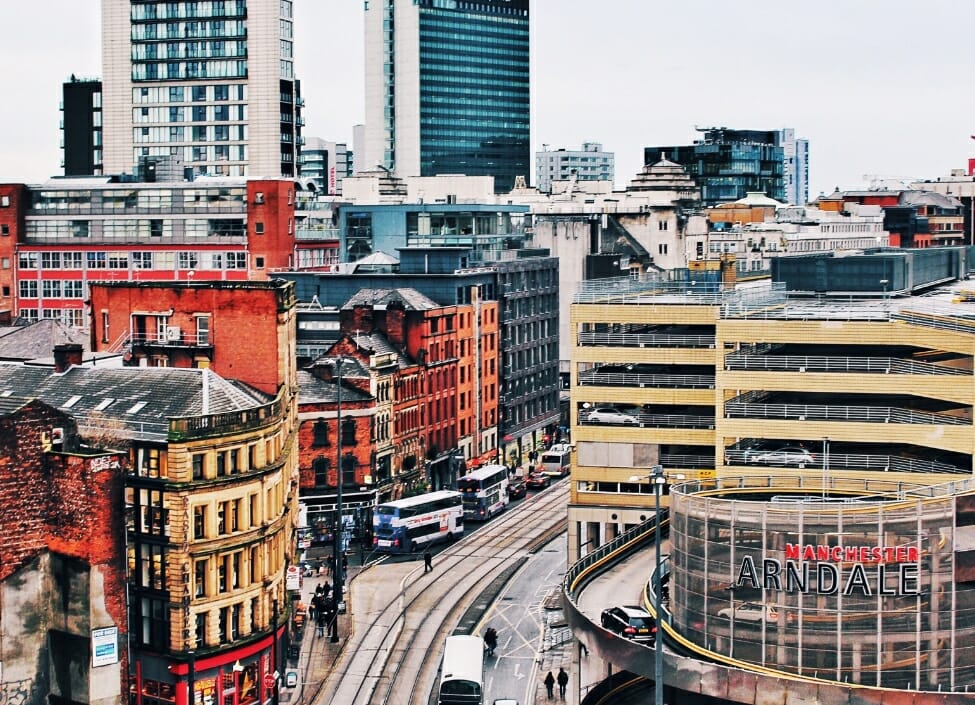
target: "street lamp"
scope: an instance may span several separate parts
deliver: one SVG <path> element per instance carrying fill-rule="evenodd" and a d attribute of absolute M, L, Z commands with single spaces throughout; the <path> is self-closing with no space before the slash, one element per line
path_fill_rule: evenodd
<path fill-rule="evenodd" d="M 823 471 L 822 494 L 824 500 L 825 500 L 827 493 L 828 474 L 829 466 L 829 437 L 823 437 Z"/>
<path fill-rule="evenodd" d="M 887 310 L 887 287 L 889 283 L 889 280 L 885 278 L 880 280 L 879 283 L 881 284 L 883 291 L 882 300 L 885 314 Z"/>
<path fill-rule="evenodd" d="M 653 489 L 655 500 L 655 527 L 654 531 L 655 547 L 655 570 L 654 574 L 656 581 L 651 580 L 654 590 L 654 606 L 656 618 L 656 629 L 654 654 L 655 666 L 654 684 L 655 705 L 663 705 L 663 649 L 662 616 L 661 541 L 661 521 L 660 498 L 666 482 L 663 466 L 654 464 L 650 469 L 649 479 Z M 639 479 L 634 477 L 631 481 Z"/>
<path fill-rule="evenodd" d="M 336 475 L 337 483 L 336 506 L 336 524 L 333 539 L 333 603 L 335 608 L 330 633 L 330 642 L 335 643 L 339 642 L 338 629 L 338 615 L 340 611 L 339 607 L 343 599 L 343 589 L 344 579 L 342 563 L 342 492 L 343 484 L 342 451 L 342 364 L 346 359 L 339 357 L 332 361 L 335 367 L 337 382 L 336 431 Z"/>
<path fill-rule="evenodd" d="M 663 662 L 662 653 L 663 645 L 661 599 L 662 588 L 661 569 L 661 522 L 660 499 L 666 480 L 662 465 L 655 465 L 650 468 L 650 480 L 653 485 L 655 500 L 655 569 L 656 583 L 654 587 L 654 595 L 657 630 L 655 641 L 655 684 L 654 689 L 656 705 L 663 705 Z"/>

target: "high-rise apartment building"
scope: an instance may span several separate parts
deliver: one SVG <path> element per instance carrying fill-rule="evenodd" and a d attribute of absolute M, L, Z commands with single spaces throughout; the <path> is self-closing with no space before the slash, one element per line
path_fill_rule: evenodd
<path fill-rule="evenodd" d="M 293 0 L 228 0 L 149 2 L 130 0 L 106 0 L 102 3 L 104 116 L 104 169 L 106 173 L 132 172 L 143 159 L 175 157 L 196 173 L 228 175 L 295 176 L 301 123 L 298 80 L 293 75 Z"/>
<path fill-rule="evenodd" d="M 562 181 L 574 178 L 579 181 L 614 181 L 614 152 L 603 152 L 601 143 L 591 142 L 583 142 L 581 149 L 563 149 L 550 150 L 546 147 L 535 155 L 536 177 L 536 187 L 543 192 L 552 192 L 552 181 Z"/>
<path fill-rule="evenodd" d="M 313 179 L 321 192 L 330 195 L 340 194 L 342 178 L 352 175 L 353 154 L 346 144 L 328 141 L 315 137 L 306 138 L 304 146 L 300 149 L 299 175 L 303 178 Z"/>
<path fill-rule="evenodd" d="M 62 110 L 62 130 L 63 166 L 65 176 L 98 175 L 102 174 L 103 143 L 102 138 L 102 83 L 97 80 L 79 79 L 73 74 L 69 81 L 63 84 Z"/>
<path fill-rule="evenodd" d="M 494 176 L 496 192 L 510 191 L 517 176 L 530 176 L 529 0 L 485 0 L 444 3 L 434 0 L 376 0 L 365 7 L 365 48 L 366 124 L 364 163 L 367 169 L 379 164 L 401 176 L 458 174 Z"/>

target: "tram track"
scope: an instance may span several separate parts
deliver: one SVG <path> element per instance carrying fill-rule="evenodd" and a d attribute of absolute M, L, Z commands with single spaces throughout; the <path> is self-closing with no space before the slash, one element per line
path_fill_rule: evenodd
<path fill-rule="evenodd" d="M 432 571 L 426 574 L 416 563 L 379 563 L 368 568 L 353 581 L 349 591 L 372 590 L 356 604 L 364 604 L 367 614 L 353 614 L 353 633 L 314 702 L 348 705 L 412 705 L 426 702 L 436 685 L 443 644 L 463 615 L 502 572 L 558 535 L 565 528 L 568 480 L 564 480 L 503 513 L 439 553 Z"/>

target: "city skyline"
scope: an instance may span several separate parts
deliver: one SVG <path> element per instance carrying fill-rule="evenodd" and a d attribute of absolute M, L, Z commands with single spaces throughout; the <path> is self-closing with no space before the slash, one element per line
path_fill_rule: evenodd
<path fill-rule="evenodd" d="M 963 90 L 970 60 L 964 29 L 975 16 L 975 8 L 936 0 L 923 6 L 924 24 L 918 23 L 919 10 L 904 0 L 852 4 L 831 0 L 810 7 L 803 3 L 754 0 L 745 7 L 694 1 L 657 12 L 653 4 L 629 0 L 612 0 L 595 13 L 585 2 L 537 2 L 532 4 L 532 150 L 579 147 L 583 141 L 597 141 L 616 155 L 616 184 L 622 189 L 641 167 L 643 147 L 653 144 L 688 144 L 696 138 L 695 126 L 726 126 L 739 129 L 793 129 L 810 143 L 810 197 L 835 188 L 862 188 L 865 174 L 935 179 L 965 165 L 973 149 L 969 115 L 975 101 Z M 101 78 L 100 4 L 94 0 L 50 0 L 32 5 L 3 4 L 0 8 L 0 55 L 8 66 L 24 67 L 19 73 L 7 73 L 4 83 L 10 107 L 3 118 L 0 180 L 36 183 L 61 173 L 58 123 L 62 83 L 72 75 Z M 306 102 L 304 134 L 352 144 L 352 125 L 364 121 L 363 12 L 360 0 L 295 0 L 296 70 Z M 937 27 L 937 42 L 925 42 L 921 26 Z"/>

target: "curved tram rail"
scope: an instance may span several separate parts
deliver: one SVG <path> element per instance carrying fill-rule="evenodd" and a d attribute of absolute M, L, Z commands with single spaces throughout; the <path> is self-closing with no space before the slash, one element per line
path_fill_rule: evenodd
<path fill-rule="evenodd" d="M 350 705 L 427 703 L 438 684 L 437 678 L 445 638 L 451 634 L 464 613 L 499 574 L 521 560 L 525 554 L 538 549 L 565 529 L 568 484 L 566 480 L 507 511 L 438 554 L 432 571 L 426 574 L 415 563 L 372 566 L 369 571 L 388 571 L 390 580 L 399 580 L 397 595 L 387 604 L 376 604 L 370 615 L 354 615 L 356 626 L 336 666 L 312 701 Z M 354 582 L 350 590 L 364 589 Z M 359 622 L 360 616 L 368 616 L 368 622 Z M 371 594 L 370 600 L 383 598 Z"/>

